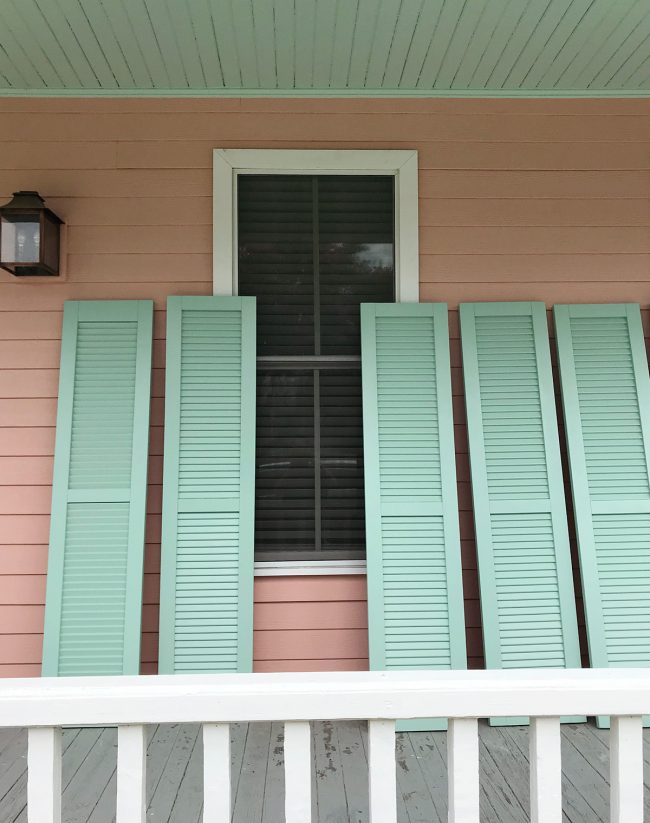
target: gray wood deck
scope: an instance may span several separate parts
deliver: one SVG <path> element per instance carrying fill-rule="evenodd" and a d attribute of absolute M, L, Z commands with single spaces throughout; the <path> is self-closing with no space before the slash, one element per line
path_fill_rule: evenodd
<path fill-rule="evenodd" d="M 313 723 L 313 820 L 319 823 L 368 823 L 366 742 L 365 723 L 330 723 Z M 148 819 L 157 823 L 196 823 L 202 819 L 202 745 L 198 726 L 153 726 L 149 731 L 148 764 Z M 280 823 L 283 819 L 283 761 L 281 724 L 233 725 L 232 730 L 233 821 L 240 823 Z M 65 823 L 112 823 L 115 811 L 116 729 L 69 729 L 64 731 L 63 796 Z M 492 728 L 483 722 L 480 729 L 481 787 L 481 819 L 487 823 L 525 823 L 528 819 L 528 730 L 523 727 Z M 444 823 L 447 819 L 446 796 L 446 734 L 441 732 L 400 734 L 397 740 L 398 820 L 402 823 Z M 562 743 L 565 823 L 596 823 L 608 821 L 608 733 L 588 724 L 564 725 Z M 0 823 L 26 823 L 26 732 L 4 729 L 0 731 Z M 650 732 L 645 732 L 644 763 L 647 791 L 650 778 Z M 650 801 L 646 796 L 646 819 L 650 821 Z"/>

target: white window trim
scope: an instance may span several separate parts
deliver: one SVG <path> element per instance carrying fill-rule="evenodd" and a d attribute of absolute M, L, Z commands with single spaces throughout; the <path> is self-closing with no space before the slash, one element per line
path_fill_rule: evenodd
<path fill-rule="evenodd" d="M 295 561 L 256 561 L 254 565 L 254 573 L 256 577 L 267 576 L 327 575 L 348 575 L 353 574 L 366 575 L 366 560 L 312 561 L 297 560 Z"/>
<path fill-rule="evenodd" d="M 416 150 L 308 150 L 286 149 L 213 149 L 213 295 L 237 295 L 237 176 L 245 174 L 310 174 L 391 175 L 395 177 L 395 269 L 397 302 L 419 302 L 418 195 L 418 156 Z M 255 562 L 255 576 L 286 575 L 365 574 L 365 561 L 299 561 Z"/>

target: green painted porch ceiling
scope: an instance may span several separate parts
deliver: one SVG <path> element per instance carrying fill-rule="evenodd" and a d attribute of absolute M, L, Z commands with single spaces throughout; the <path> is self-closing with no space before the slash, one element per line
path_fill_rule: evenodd
<path fill-rule="evenodd" d="M 0 0 L 0 95 L 118 94 L 123 95 L 347 94 L 450 95 L 485 96 L 648 95 L 650 91 L 650 0 Z"/>

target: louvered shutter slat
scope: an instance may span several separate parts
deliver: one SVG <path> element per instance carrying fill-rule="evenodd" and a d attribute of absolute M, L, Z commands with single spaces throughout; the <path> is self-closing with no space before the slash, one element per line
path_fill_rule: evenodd
<path fill-rule="evenodd" d="M 160 633 L 160 672 L 186 672 L 250 671 L 252 667 L 252 614 L 255 411 L 255 298 L 197 297 L 173 297 L 168 300 L 167 357 Z"/>
<path fill-rule="evenodd" d="M 486 667 L 491 668 L 580 667 L 580 657 L 568 535 L 545 307 L 543 303 L 461 304 L 460 311 L 465 390 Z M 524 718 L 508 718 L 493 722 L 522 722 Z"/>
<path fill-rule="evenodd" d="M 44 675 L 85 675 L 138 674 L 139 664 L 152 337 L 152 303 L 148 301 L 86 301 L 65 303 L 61 360 L 42 671 Z"/>
<path fill-rule="evenodd" d="M 370 669 L 460 669 L 466 667 L 465 637 L 453 437 L 447 309 L 445 304 L 366 304 L 361 307 L 363 407 L 370 661 Z M 403 730 L 445 728 L 444 720 L 426 720 L 399 724 Z"/>
<path fill-rule="evenodd" d="M 650 666 L 650 482 L 647 459 L 650 447 L 650 386 L 639 307 L 635 304 L 610 305 L 567 305 L 554 307 L 564 410 L 591 666 Z"/>

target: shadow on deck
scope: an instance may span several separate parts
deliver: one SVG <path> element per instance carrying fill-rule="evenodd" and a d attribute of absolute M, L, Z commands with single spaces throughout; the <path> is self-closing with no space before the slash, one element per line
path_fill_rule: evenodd
<path fill-rule="evenodd" d="M 313 823 L 368 823 L 366 723 L 356 722 L 333 723 L 313 723 Z M 196 823 L 202 819 L 202 744 L 198 726 L 154 726 L 150 730 L 147 765 L 148 820 L 158 823 Z M 282 823 L 284 790 L 282 726 L 278 724 L 232 724 L 233 822 L 238 823 Z M 64 731 L 63 786 L 63 823 L 112 823 L 115 813 L 116 729 L 68 729 Z M 481 722 L 481 820 L 487 823 L 526 823 L 528 819 L 528 730 L 524 727 L 491 727 Z M 609 819 L 608 734 L 590 724 L 563 725 L 562 744 L 564 823 L 604 823 Z M 398 819 L 401 823 L 446 823 L 446 733 L 400 733 L 397 738 Z M 26 734 L 23 730 L 0 730 L 0 823 L 26 823 Z M 650 776 L 650 732 L 644 732 L 644 766 L 647 792 Z M 650 806 L 646 795 L 646 814 L 650 818 Z"/>

